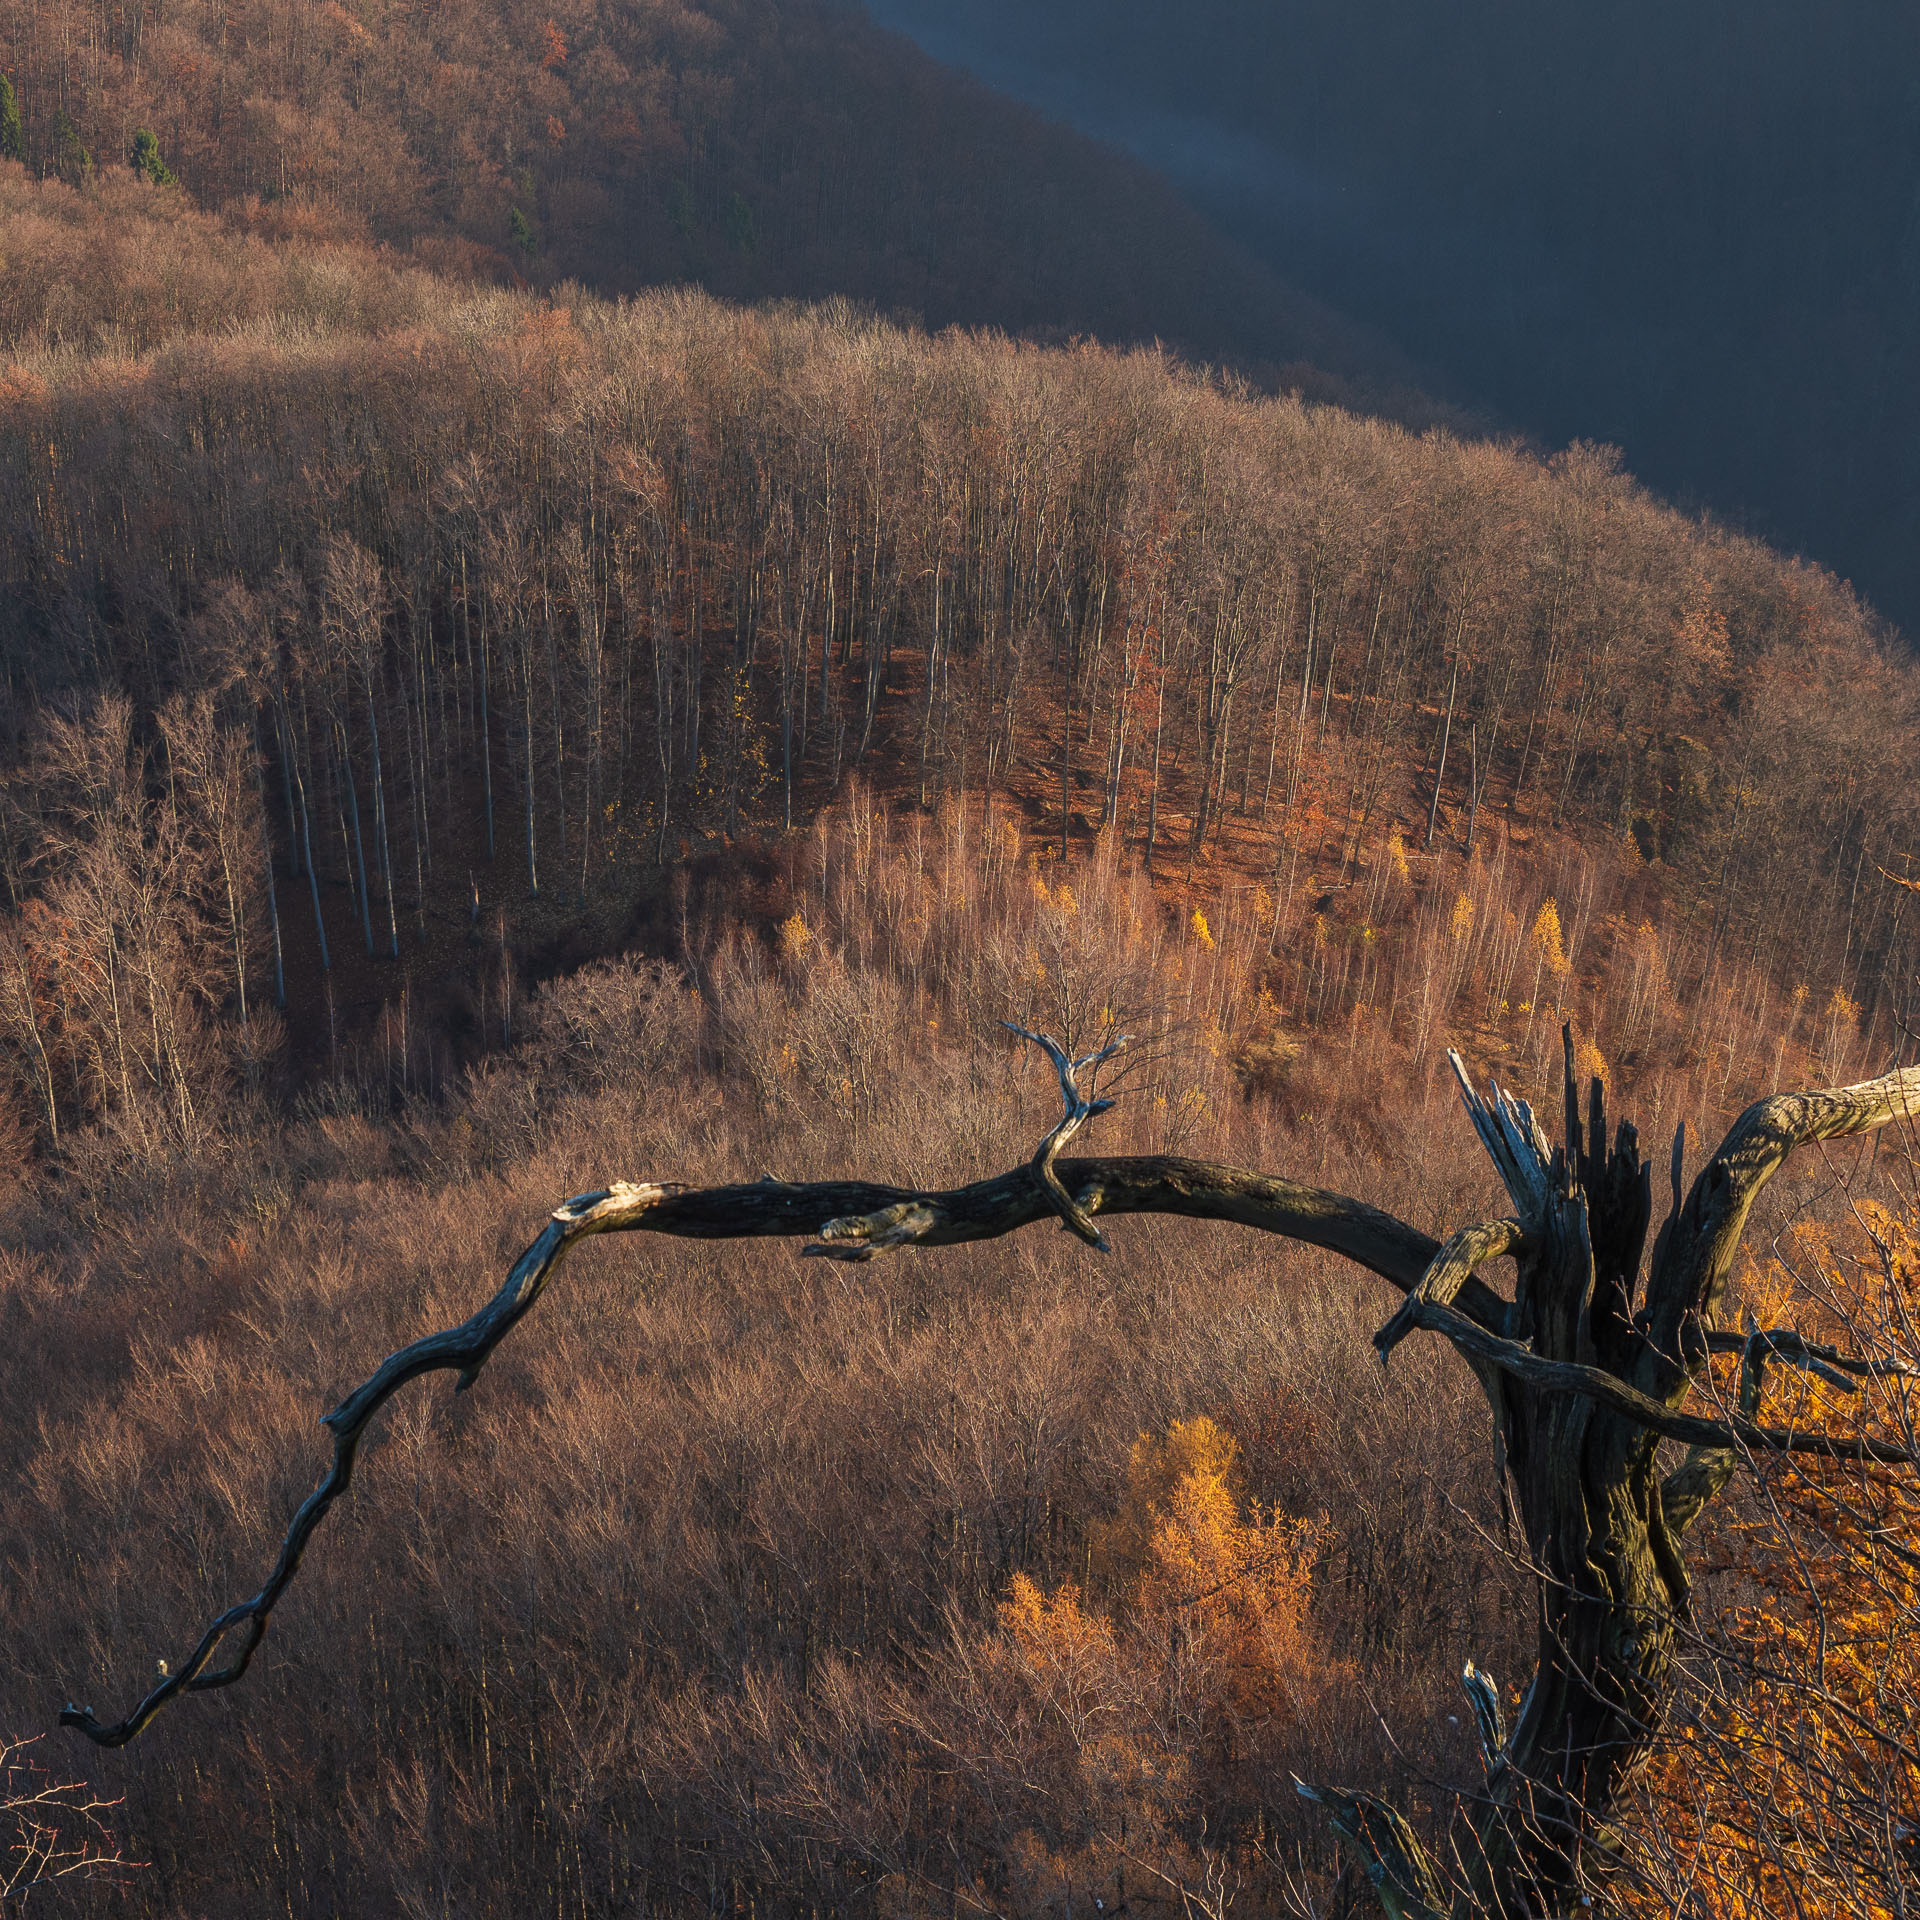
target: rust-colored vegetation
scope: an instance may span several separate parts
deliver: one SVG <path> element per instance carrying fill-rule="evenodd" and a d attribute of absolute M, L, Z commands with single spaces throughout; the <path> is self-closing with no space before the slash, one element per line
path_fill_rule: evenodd
<path fill-rule="evenodd" d="M 1312 1252 L 1187 1223 L 1118 1222 L 1106 1262 L 1059 1233 L 854 1268 L 799 1262 L 781 1245 L 595 1244 L 468 1398 L 407 1398 L 363 1461 L 355 1509 L 284 1605 L 246 1689 L 182 1708 L 130 1750 L 74 1765 L 123 1792 L 135 1900 L 249 1910 L 381 1910 L 397 1898 L 506 1913 L 558 1898 L 593 1904 L 1057 1911 L 1090 1895 L 1177 1913 L 1184 1893 L 1282 1913 L 1331 1898 L 1339 1865 L 1289 1777 L 1329 1773 L 1420 1803 L 1425 1782 L 1472 1785 L 1479 1762 L 1450 1673 L 1470 1654 L 1497 1673 L 1523 1671 L 1524 1577 L 1503 1555 L 1484 1410 L 1457 1360 L 1414 1342 L 1383 1376 L 1367 1344 L 1381 1301 Z M 992 1035 L 998 1011 L 1144 1036 L 1097 1151 L 1187 1146 L 1324 1180 L 1432 1226 L 1486 1201 L 1484 1165 L 1443 1089 L 1379 1095 L 1337 1042 L 1308 1034 L 1276 1089 L 1247 1098 L 1228 1031 L 1240 943 L 1226 922 L 1210 951 L 1162 913 L 1136 870 L 1084 860 L 1042 886 L 1004 821 L 954 808 L 932 827 L 854 807 L 827 817 L 798 852 L 783 926 L 715 920 L 690 963 L 598 962 L 517 1004 L 514 1044 L 397 1115 L 375 1051 L 319 1085 L 290 1119 L 229 1111 L 207 1143 L 125 1156 L 97 1146 L 13 1201 L 7 1230 L 12 1438 L 13 1721 L 30 1725 L 77 1675 L 116 1700 L 253 1579 L 322 1452 L 312 1417 L 383 1351 L 465 1313 L 555 1198 L 616 1170 L 697 1180 L 864 1172 L 913 1184 L 962 1181 L 1014 1161 L 1056 1112 L 1052 1074 Z M 1737 1508 L 1698 1626 L 1753 1618 L 1744 1565 L 1797 1566 L 1743 1530 L 1803 1523 L 1765 1492 Z M 1731 1778 L 1761 1751 L 1704 1685 L 1688 1722 Z M 1852 1154 L 1777 1184 L 1768 1217 L 1797 1218 L 1842 1175 L 1884 1181 Z M 1698 1871 L 1691 1819 L 1656 1806 L 1641 1872 Z M 1820 1290 L 1755 1275 L 1750 1304 L 1828 1331 Z M 1912 1692 L 1878 1667 L 1868 1710 L 1897 1738 Z M 1907 1792 L 1897 1743 L 1862 1790 Z M 1877 1349 L 1907 1337 L 1878 1294 Z M 1692 1757 L 1673 1763 L 1691 1795 L 1709 1782 Z M 1809 1658 L 1797 1608 L 1777 1636 Z"/>

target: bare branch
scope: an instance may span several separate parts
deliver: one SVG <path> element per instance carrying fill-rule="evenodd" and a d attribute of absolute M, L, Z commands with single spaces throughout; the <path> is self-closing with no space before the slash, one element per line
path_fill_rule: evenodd
<path fill-rule="evenodd" d="M 467 1321 L 399 1349 L 323 1420 L 334 1436 L 333 1466 L 291 1521 L 274 1568 L 260 1591 L 216 1616 L 188 1657 L 157 1684 L 124 1720 L 103 1725 L 88 1707 L 67 1706 L 59 1720 L 102 1745 L 125 1745 L 178 1695 L 228 1686 L 242 1677 L 321 1520 L 350 1486 L 357 1447 L 372 1416 L 406 1383 L 433 1371 L 457 1371 L 457 1391 L 469 1387 L 502 1339 L 535 1304 L 559 1260 L 578 1240 L 607 1231 L 647 1231 L 697 1239 L 818 1235 L 822 1244 L 805 1250 L 860 1260 L 889 1247 L 956 1245 L 1001 1236 L 1057 1214 L 1057 1203 L 1030 1164 L 960 1189 L 924 1194 L 859 1182 L 788 1183 L 772 1180 L 703 1190 L 665 1183 L 622 1183 L 573 1197 L 557 1210 L 493 1298 Z M 1057 1162 L 1055 1178 L 1082 1215 L 1150 1213 L 1232 1221 L 1338 1252 L 1405 1290 L 1416 1284 L 1439 1251 L 1434 1240 L 1384 1212 L 1343 1196 L 1229 1166 L 1169 1157 Z M 1469 1279 L 1456 1297 L 1465 1314 L 1486 1314 L 1494 1325 L 1504 1305 L 1485 1284 Z M 229 1635 L 239 1640 L 224 1666 L 211 1665 Z M 1092 1057 L 1067 1069 L 1084 1071 Z"/>
<path fill-rule="evenodd" d="M 1683 1354 L 1683 1333 L 1691 1320 L 1703 1328 L 1715 1318 L 1748 1214 L 1759 1192 L 1794 1148 L 1816 1141 L 1846 1137 L 1875 1129 L 1898 1117 L 1920 1118 L 1920 1066 L 1843 1089 L 1775 1095 L 1752 1105 L 1740 1116 L 1695 1182 L 1684 1207 L 1671 1222 L 1652 1276 L 1647 1304 L 1651 1344 L 1642 1384 L 1664 1390 L 1670 1382 L 1659 1373 L 1692 1358 Z"/>
<path fill-rule="evenodd" d="M 1756 1341 L 1770 1357 L 1815 1375 L 1836 1389 L 1852 1394 L 1858 1392 L 1854 1379 L 1920 1378 L 1915 1369 L 1899 1362 L 1846 1355 L 1830 1344 L 1811 1342 L 1794 1329 L 1760 1330 L 1750 1320 L 1746 1333 L 1716 1330 L 1706 1334 L 1708 1352 L 1746 1354 Z"/>
<path fill-rule="evenodd" d="M 1577 1394 L 1595 1400 L 1651 1431 L 1711 1448 L 1745 1447 L 1757 1452 L 1791 1453 L 1843 1460 L 1864 1460 L 1901 1465 L 1920 1465 L 1920 1455 L 1888 1442 L 1758 1426 L 1744 1415 L 1725 1423 L 1675 1411 L 1600 1368 L 1543 1357 L 1484 1328 L 1452 1308 L 1435 1302 L 1409 1300 L 1416 1325 L 1446 1335 L 1463 1353 L 1490 1362 L 1517 1379 L 1544 1390 Z"/>
<path fill-rule="evenodd" d="M 1396 1346 L 1420 1324 L 1416 1316 L 1423 1303 L 1452 1304 L 1477 1267 L 1489 1260 L 1524 1250 L 1531 1241 L 1517 1220 L 1505 1219 L 1462 1228 L 1445 1242 L 1409 1296 L 1372 1338 L 1384 1367 Z"/>
<path fill-rule="evenodd" d="M 1757 1414 L 1764 1386 L 1765 1365 L 1772 1358 L 1811 1374 L 1850 1397 L 1860 1392 L 1854 1378 L 1913 1377 L 1913 1370 L 1896 1362 L 1875 1361 L 1844 1355 L 1831 1346 L 1809 1342 L 1792 1330 L 1761 1330 L 1749 1315 L 1745 1334 L 1717 1331 L 1705 1336 L 1709 1352 L 1738 1352 L 1742 1359 L 1736 1402 L 1740 1416 L 1750 1421 Z M 1678 1468 L 1664 1479 L 1661 1494 L 1666 1525 L 1676 1537 L 1684 1534 L 1731 1479 L 1740 1458 L 1732 1448 L 1694 1445 Z"/>
<path fill-rule="evenodd" d="M 76 1728 L 100 1745 L 119 1746 L 136 1736 L 163 1706 L 183 1692 L 212 1690 L 242 1678 L 263 1637 L 271 1612 L 293 1579 L 310 1540 L 333 1503 L 349 1490 L 358 1445 L 373 1414 L 407 1382 L 432 1371 L 457 1370 L 456 1392 L 467 1389 L 500 1341 L 535 1304 L 560 1257 L 579 1239 L 626 1224 L 680 1188 L 620 1183 L 609 1189 L 577 1196 L 555 1211 L 544 1230 L 513 1267 L 502 1287 L 481 1309 L 460 1325 L 425 1337 L 394 1353 L 352 1394 L 322 1418 L 335 1437 L 332 1469 L 297 1511 L 272 1572 L 258 1593 L 217 1615 L 187 1659 L 170 1672 L 162 1661 L 159 1682 L 124 1721 L 102 1726 L 90 1709 L 70 1705 L 59 1715 L 60 1725 Z M 225 1666 L 207 1672 L 216 1650 L 237 1629 L 240 1645 Z"/>

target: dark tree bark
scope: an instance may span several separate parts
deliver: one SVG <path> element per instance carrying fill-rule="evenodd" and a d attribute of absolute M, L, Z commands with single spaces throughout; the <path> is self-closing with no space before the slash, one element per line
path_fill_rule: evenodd
<path fill-rule="evenodd" d="M 1034 1034 L 1058 1067 L 1066 1112 L 1025 1166 L 953 1191 L 915 1192 L 851 1181 L 706 1188 L 620 1183 L 564 1202 L 487 1303 L 465 1322 L 401 1348 L 325 1418 L 336 1449 L 331 1470 L 296 1514 L 265 1586 L 211 1622 L 196 1648 L 123 1719 L 110 1725 L 72 1705 L 59 1718 L 104 1747 L 128 1743 L 174 1698 L 241 1679 L 325 1512 L 349 1489 L 357 1448 L 373 1415 L 408 1381 L 452 1369 L 462 1392 L 539 1297 L 565 1252 L 598 1232 L 643 1231 L 698 1238 L 813 1236 L 804 1253 L 860 1262 L 890 1251 L 992 1239 L 1049 1218 L 1104 1251 L 1096 1216 L 1153 1213 L 1232 1221 L 1335 1251 L 1388 1281 L 1407 1297 L 1374 1338 L 1383 1361 L 1416 1329 L 1445 1335 L 1482 1381 L 1494 1413 L 1497 1473 L 1508 1478 L 1538 1583 L 1538 1666 L 1510 1735 L 1493 1684 L 1470 1663 L 1463 1678 L 1488 1760 L 1486 1789 L 1461 1805 L 1449 1851 L 1459 1870 L 1443 1877 L 1400 1815 L 1374 1797 L 1303 1785 L 1357 1855 L 1393 1920 L 1500 1920 L 1557 1913 L 1588 1872 L 1624 1779 L 1655 1740 L 1675 1690 L 1675 1639 L 1689 1602 L 1681 1538 L 1746 1455 L 1784 1452 L 1913 1466 L 1911 1453 L 1875 1440 L 1771 1428 L 1755 1422 L 1760 1371 L 1769 1358 L 1835 1378 L 1874 1369 L 1784 1331 L 1732 1336 L 1715 1328 L 1745 1220 L 1758 1193 L 1794 1147 L 1920 1116 L 1920 1067 L 1847 1089 L 1770 1097 L 1743 1114 L 1683 1199 L 1681 1138 L 1673 1143 L 1671 1208 L 1641 1282 L 1652 1182 L 1629 1124 L 1609 1144 L 1600 1083 L 1580 1115 L 1567 1033 L 1566 1142 L 1552 1148 L 1525 1102 L 1476 1091 L 1453 1055 L 1470 1117 L 1515 1205 L 1515 1217 L 1464 1228 L 1443 1244 L 1366 1203 L 1241 1168 L 1171 1157 L 1059 1160 L 1060 1148 L 1111 1101 L 1090 1099 L 1078 1084 L 1117 1048 L 1076 1061 Z M 1743 1353 L 1739 1412 L 1724 1418 L 1685 1407 L 1713 1352 Z M 1511 1300 L 1477 1276 L 1477 1267 L 1508 1256 L 1517 1264 Z M 1663 1474 L 1656 1450 L 1662 1436 L 1690 1443 L 1685 1463 Z"/>

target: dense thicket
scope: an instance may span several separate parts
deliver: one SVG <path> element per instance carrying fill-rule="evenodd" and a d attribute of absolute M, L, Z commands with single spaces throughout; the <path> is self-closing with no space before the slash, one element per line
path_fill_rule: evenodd
<path fill-rule="evenodd" d="M 548 283 L 569 275 L 607 292 L 691 280 L 731 297 L 848 295 L 927 319 L 1124 340 L 1165 339 L 1200 357 L 1232 356 L 1293 384 L 1356 380 L 1382 398 L 1419 408 L 1397 356 L 1291 291 L 1220 238 L 1147 169 L 1019 109 L 837 6 L 724 0 L 703 8 L 587 0 L 473 0 L 423 7 L 188 0 L 163 8 L 10 0 L 0 7 L 0 63 L 13 73 L 28 164 L 80 186 L 148 129 L 185 194 L 263 232 L 307 239 L 356 236 L 410 249 L 443 268 Z"/>
<path fill-rule="evenodd" d="M 1920 58 L 1920 25 L 1911 9 L 1858 0 L 1812 8 L 1786 0 L 1612 0 L 1564 9 L 1475 0 L 1440 8 L 1407 0 L 1210 0 L 1175 8 L 1142 0 L 877 0 L 874 10 L 967 53 L 1023 95 L 1143 147 L 1183 177 L 1213 213 L 1303 285 L 1380 325 L 1487 405 L 1557 442 L 1578 434 L 1620 442 L 1636 474 L 1674 495 L 1704 499 L 1854 578 L 1876 603 L 1910 626 L 1920 614 L 1915 445 L 1920 136 L 1910 78 Z"/>

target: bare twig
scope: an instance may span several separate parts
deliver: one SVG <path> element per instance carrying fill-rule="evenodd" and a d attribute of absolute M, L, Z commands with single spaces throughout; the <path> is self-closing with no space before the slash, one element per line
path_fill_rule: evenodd
<path fill-rule="evenodd" d="M 1098 1067 L 1126 1046 L 1131 1036 L 1122 1034 L 1101 1049 L 1073 1060 L 1053 1038 L 1004 1021 L 1003 1026 L 1043 1050 L 1057 1069 L 1065 1111 L 1060 1122 L 1043 1138 L 1030 1164 L 1057 1209 L 1064 1225 L 1081 1239 L 1101 1252 L 1111 1251 L 1108 1242 L 1093 1225 L 1090 1217 L 1065 1189 L 1053 1169 L 1058 1151 L 1087 1121 L 1113 1107 L 1111 1099 L 1090 1100 L 1079 1091 L 1079 1074 Z"/>

